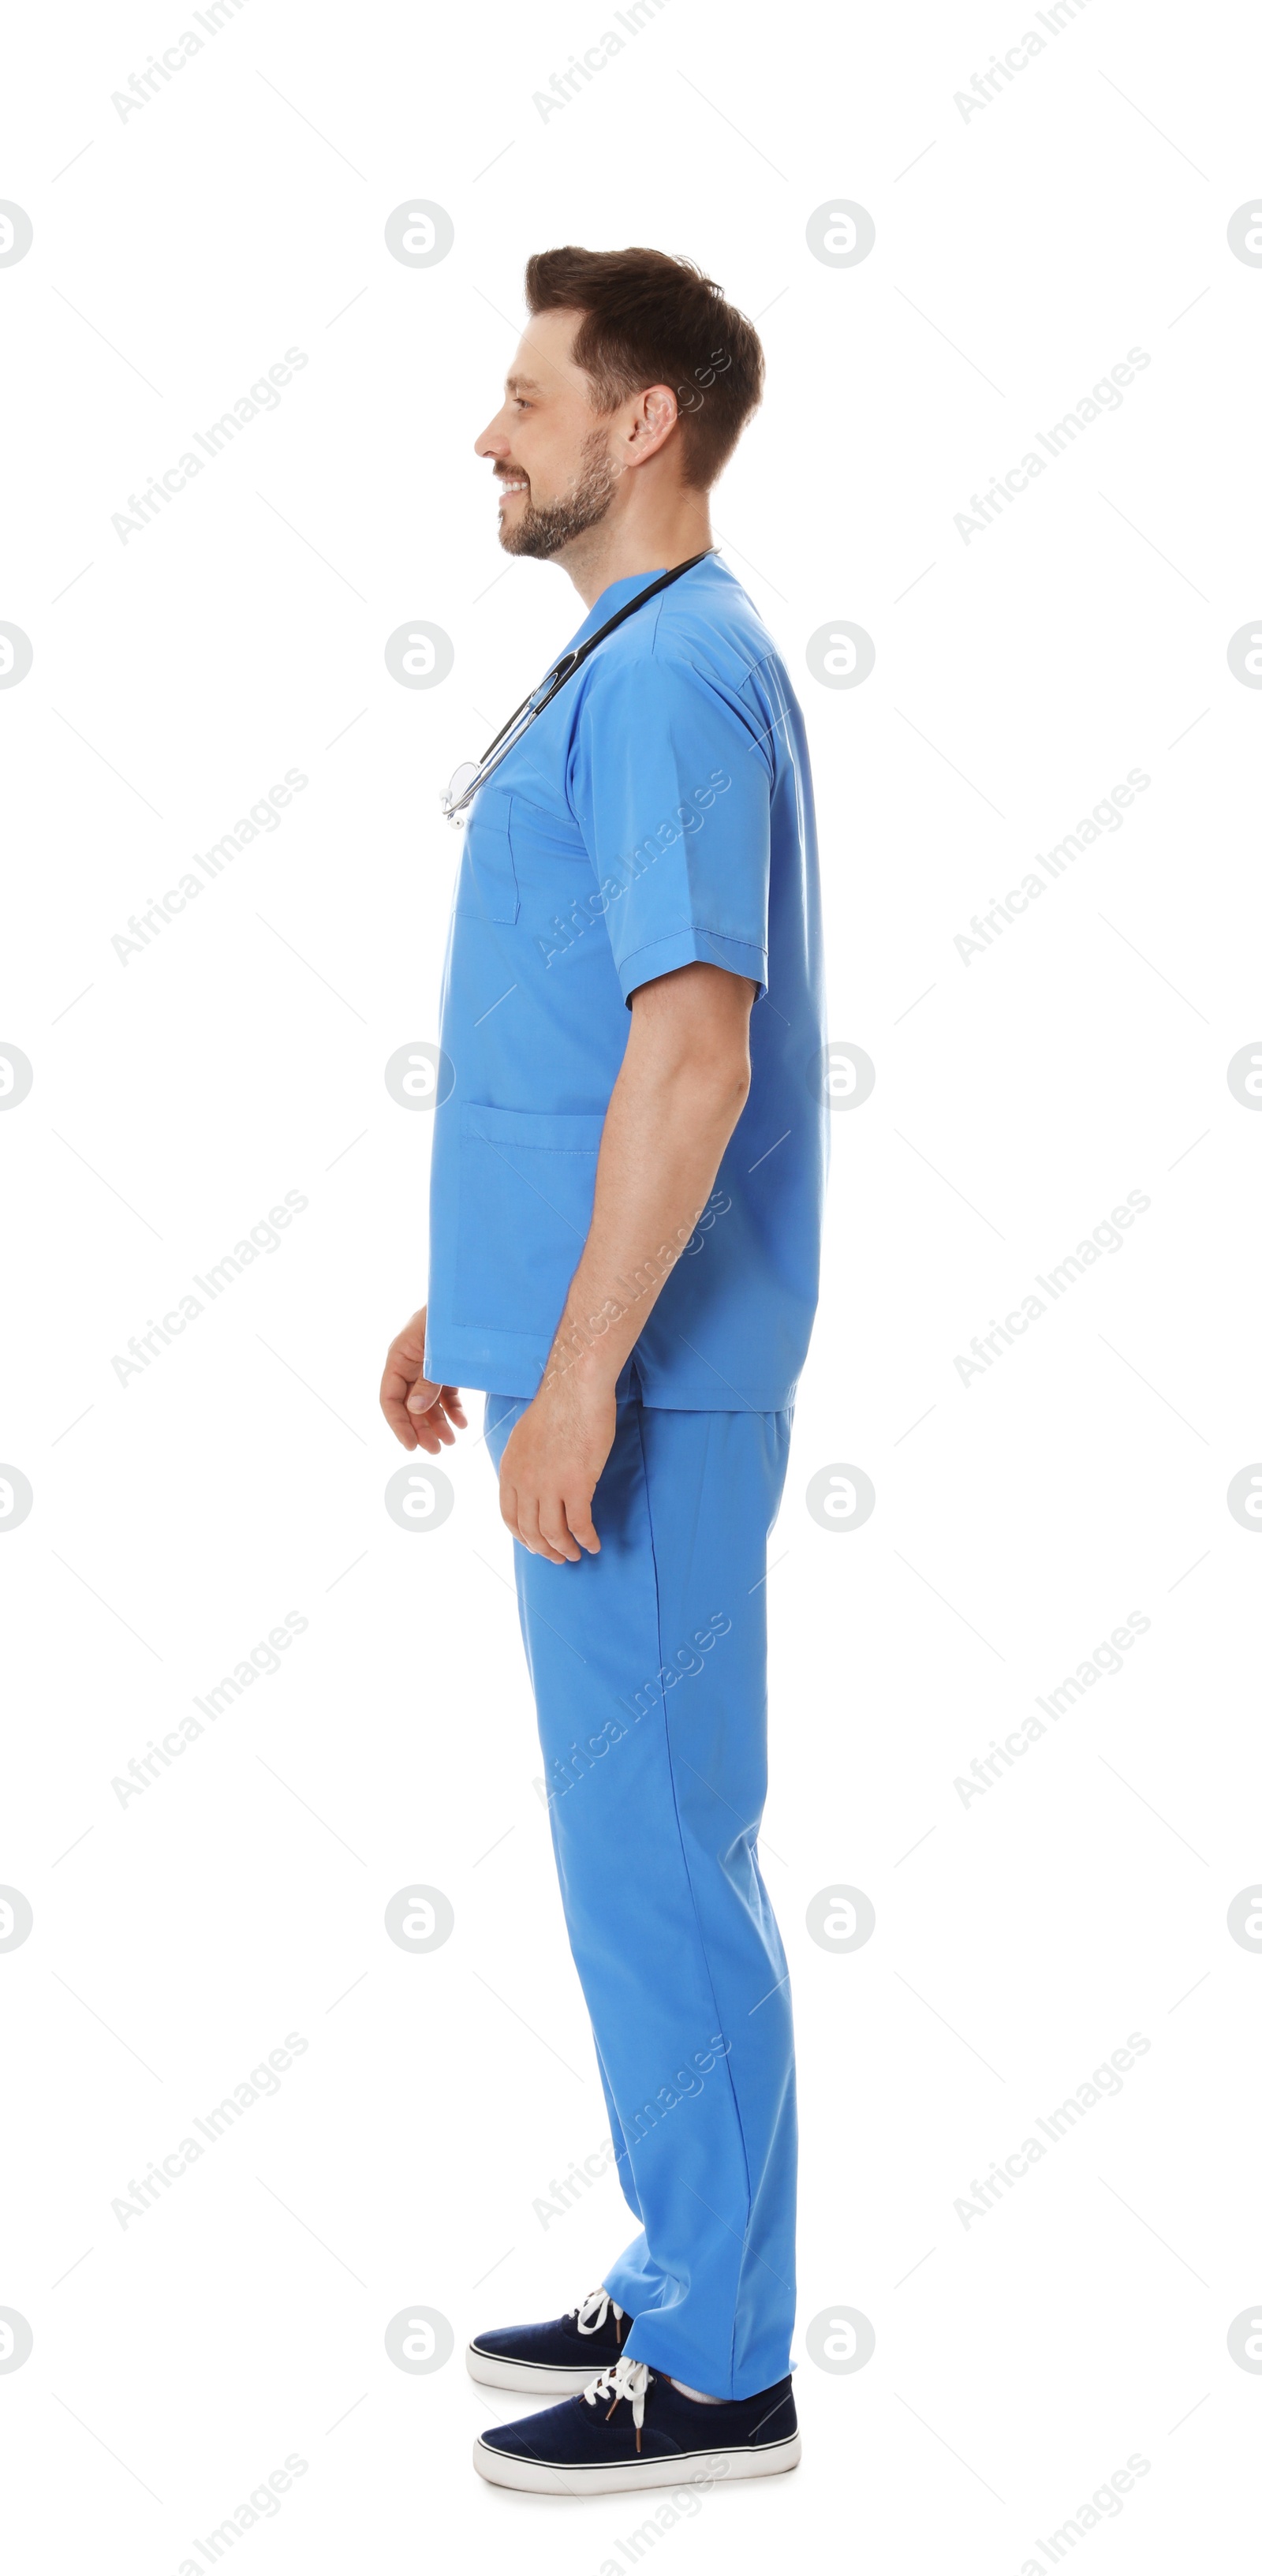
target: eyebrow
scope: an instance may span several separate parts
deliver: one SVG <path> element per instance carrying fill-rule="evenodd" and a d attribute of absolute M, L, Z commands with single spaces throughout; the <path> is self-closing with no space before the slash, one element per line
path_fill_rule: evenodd
<path fill-rule="evenodd" d="M 525 390 L 536 391 L 540 389 L 537 381 L 523 376 L 510 376 L 504 380 L 506 392 L 513 393 Z"/>

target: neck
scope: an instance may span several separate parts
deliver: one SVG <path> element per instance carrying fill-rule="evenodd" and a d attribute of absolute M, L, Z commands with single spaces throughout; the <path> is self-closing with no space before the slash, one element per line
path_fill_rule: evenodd
<path fill-rule="evenodd" d="M 713 543 L 707 493 L 681 491 L 666 509 L 656 509 L 643 523 L 626 519 L 613 526 L 604 520 L 581 534 L 554 559 L 562 564 L 587 609 L 591 608 L 604 590 L 619 579 L 671 569 L 710 548 Z"/>

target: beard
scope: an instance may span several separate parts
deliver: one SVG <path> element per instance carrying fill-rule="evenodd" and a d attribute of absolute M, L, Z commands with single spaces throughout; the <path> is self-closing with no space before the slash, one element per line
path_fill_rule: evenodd
<path fill-rule="evenodd" d="M 562 500 L 536 508 L 529 491 L 516 524 L 501 523 L 500 546 L 512 555 L 546 560 L 555 556 L 566 544 L 603 520 L 611 504 L 617 479 L 600 432 L 592 432 L 584 444 L 580 467 L 570 491 Z"/>

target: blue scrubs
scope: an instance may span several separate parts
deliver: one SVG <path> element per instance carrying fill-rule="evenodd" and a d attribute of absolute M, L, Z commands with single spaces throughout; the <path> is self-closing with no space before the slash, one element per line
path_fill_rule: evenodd
<path fill-rule="evenodd" d="M 602 1552 L 559 1567 L 515 1547 L 520 1612 L 539 1716 L 563 1906 L 593 2028 L 623 2188 L 643 2230 L 605 2279 L 634 2322 L 631 2355 L 718 2398 L 752 2396 L 786 2375 L 792 2326 L 795 2141 L 792 2036 L 784 1955 L 755 1854 L 766 1771 L 765 1546 L 784 1482 L 792 1407 L 816 1303 L 827 1128 L 819 893 L 811 783 L 802 719 L 788 676 L 755 609 L 721 562 L 695 565 L 603 643 L 478 793 L 463 840 L 443 990 L 441 1042 L 455 1079 L 435 1113 L 426 1373 L 432 1380 L 488 1390 L 487 1441 L 497 1468 L 513 1423 L 536 1392 L 590 1224 L 600 1137 L 638 986 L 700 959 L 753 981 L 750 1094 L 688 1247 L 646 1247 L 648 1267 L 621 1290 L 631 1300 L 666 1273 L 618 1387 L 616 1438 L 592 1505 Z M 571 641 L 581 643 L 654 576 L 610 584 Z"/>
<path fill-rule="evenodd" d="M 750 1025 L 751 1092 L 721 1165 L 707 1221 L 647 1316 L 636 1354 L 647 1403 L 669 1407 L 783 1409 L 792 1405 L 816 1307 L 827 1134 L 823 969 L 813 802 L 803 722 L 787 673 L 753 605 L 723 564 L 707 558 L 608 637 L 477 794 L 463 838 L 443 988 L 441 1040 L 455 1083 L 434 1114 L 427 1374 L 434 1380 L 530 1397 L 536 1390 L 589 1225 L 604 1112 L 625 1051 L 630 997 L 637 986 L 698 959 L 727 968 L 759 985 Z M 650 573 L 610 584 L 571 641 L 582 642 L 653 577 Z"/>
<path fill-rule="evenodd" d="M 622 2189 L 643 2230 L 605 2275 L 604 2286 L 635 2321 L 626 2351 L 717 2398 L 752 2396 L 787 2374 L 794 2312 L 795 2096 L 788 1968 L 755 1850 L 766 1787 L 765 1542 L 784 1487 L 791 1416 L 786 1412 L 696 1412 L 646 1406 L 625 1373 L 614 1444 L 593 1501 L 601 1554 L 561 1567 L 514 1546 L 519 1609 L 538 1710 L 552 1831 L 569 1938 L 591 2016 Z M 488 1396 L 486 1441 L 496 1468 L 525 1400 Z"/>

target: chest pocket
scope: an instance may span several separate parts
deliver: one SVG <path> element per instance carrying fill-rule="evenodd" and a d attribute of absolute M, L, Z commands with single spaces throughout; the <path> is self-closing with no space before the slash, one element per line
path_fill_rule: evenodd
<path fill-rule="evenodd" d="M 512 848 L 512 798 L 489 782 L 477 797 L 466 828 L 455 908 L 458 913 L 473 913 L 484 920 L 512 924 L 519 918 L 520 901 Z"/>

